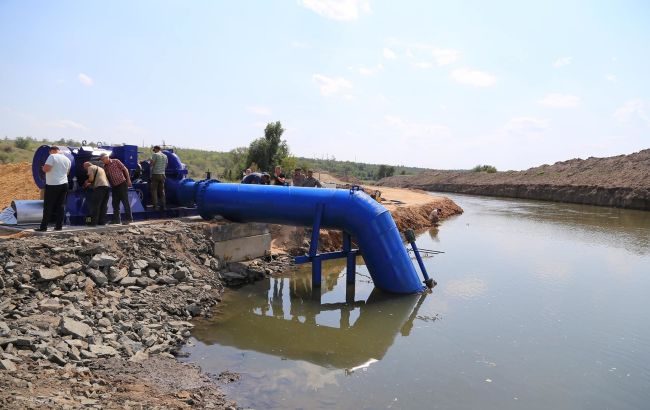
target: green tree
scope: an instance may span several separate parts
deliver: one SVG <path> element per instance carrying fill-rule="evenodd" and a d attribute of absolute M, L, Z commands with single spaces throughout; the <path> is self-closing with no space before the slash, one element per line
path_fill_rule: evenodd
<path fill-rule="evenodd" d="M 395 169 L 393 166 L 383 165 L 384 164 L 380 165 L 379 166 L 376 176 L 376 179 L 381 179 L 385 177 L 389 177 L 394 175 Z"/>
<path fill-rule="evenodd" d="M 238 147 L 228 152 L 224 160 L 224 178 L 230 180 L 239 180 L 243 172 L 247 167 L 248 147 Z"/>
<path fill-rule="evenodd" d="M 247 163 L 252 169 L 252 164 L 256 164 L 259 169 L 264 170 L 269 170 L 268 147 L 268 142 L 263 138 L 259 138 L 253 141 L 252 141 L 248 148 Z"/>
<path fill-rule="evenodd" d="M 247 164 L 256 163 L 260 170 L 269 170 L 275 165 L 281 164 L 284 159 L 289 156 L 289 148 L 285 140 L 281 139 L 284 130 L 279 120 L 274 123 L 268 123 L 264 131 L 264 137 L 252 141 L 248 149 Z"/>
<path fill-rule="evenodd" d="M 284 158 L 280 164 L 282 168 L 287 176 L 296 168 L 297 162 L 298 161 L 296 157 L 290 156 L 288 156 Z"/>

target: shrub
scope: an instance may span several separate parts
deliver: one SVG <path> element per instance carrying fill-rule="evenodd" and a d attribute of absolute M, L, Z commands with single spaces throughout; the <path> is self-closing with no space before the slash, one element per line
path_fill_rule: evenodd
<path fill-rule="evenodd" d="M 23 149 L 28 149 L 32 140 L 32 138 L 28 137 L 17 137 L 14 143 L 16 147 L 16 148 Z"/>
<path fill-rule="evenodd" d="M 496 173 L 497 171 L 496 167 L 495 167 L 491 165 L 478 165 L 473 168 L 472 169 L 473 172 L 479 172 Z"/>

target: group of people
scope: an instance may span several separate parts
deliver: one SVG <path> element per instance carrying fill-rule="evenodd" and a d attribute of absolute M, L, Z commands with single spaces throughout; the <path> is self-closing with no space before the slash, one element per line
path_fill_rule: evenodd
<path fill-rule="evenodd" d="M 87 173 L 87 178 L 84 184 L 84 188 L 91 190 L 88 205 L 88 211 L 90 219 L 90 226 L 105 225 L 109 192 L 109 188 L 111 188 L 112 194 L 112 205 L 113 209 L 119 212 L 113 212 L 112 224 L 129 224 L 133 220 L 130 206 L 128 198 L 128 188 L 132 186 L 129 171 L 119 159 L 112 159 L 105 153 L 100 154 L 100 160 L 103 164 L 103 168 L 90 162 L 85 162 L 83 166 Z M 125 220 L 121 222 L 120 211 L 120 204 L 124 205 L 125 213 Z"/>
<path fill-rule="evenodd" d="M 129 225 L 133 220 L 128 194 L 128 190 L 132 183 L 129 171 L 119 159 L 111 159 L 107 153 L 101 153 L 98 163 L 84 162 L 83 167 L 87 175 L 83 187 L 89 191 L 87 206 L 89 226 L 105 225 L 109 198 L 112 193 L 113 216 L 111 223 Z M 42 220 L 40 226 L 36 231 L 47 232 L 48 223 L 54 220 L 56 230 L 62 230 L 65 214 L 65 207 L 68 190 L 68 175 L 71 169 L 71 162 L 60 150 L 58 146 L 50 146 L 49 155 L 42 169 L 45 174 L 46 184 L 44 195 L 44 203 Z M 294 169 L 291 178 L 287 178 L 280 166 L 276 166 L 273 175 L 263 172 L 253 172 L 247 169 L 241 183 L 252 184 L 323 188 L 321 182 L 313 176 L 313 170 L 308 170 L 304 175 L 301 168 Z M 150 164 L 151 175 L 150 186 L 151 202 L 154 209 L 165 210 L 166 197 L 165 192 L 165 172 L 168 161 L 167 157 L 161 150 L 160 146 L 154 146 Z M 120 206 L 123 206 L 125 217 L 121 221 Z"/>
<path fill-rule="evenodd" d="M 88 176 L 82 186 L 89 191 L 87 206 L 90 226 L 105 225 L 109 195 L 112 194 L 112 200 L 113 214 L 111 223 L 127 225 L 133 221 L 131 209 L 128 197 L 128 188 L 132 186 L 132 182 L 129 171 L 119 159 L 111 159 L 107 153 L 102 153 L 99 158 L 100 163 L 83 162 L 83 168 Z M 42 169 L 45 174 L 46 180 L 43 214 L 40 226 L 36 231 L 45 232 L 50 221 L 54 218 L 55 230 L 61 230 L 63 225 L 68 188 L 68 177 L 71 167 L 71 161 L 63 154 L 57 146 L 50 146 L 49 155 Z M 159 146 L 154 146 L 150 164 L 151 168 L 151 181 L 150 190 L 153 207 L 161 210 L 165 210 L 165 171 L 167 164 L 167 157 L 161 150 Z M 121 220 L 120 205 L 124 208 L 125 219 Z"/>
<path fill-rule="evenodd" d="M 303 174 L 302 169 L 298 168 L 295 169 L 291 178 L 291 184 L 286 176 L 282 171 L 281 166 L 276 166 L 274 172 L 273 176 L 265 172 L 252 172 L 250 168 L 246 169 L 241 183 L 246 184 L 277 185 L 284 186 L 288 186 L 292 185 L 298 187 L 315 187 L 322 188 L 320 181 L 313 176 L 313 170 L 307 170 L 307 175 Z"/>

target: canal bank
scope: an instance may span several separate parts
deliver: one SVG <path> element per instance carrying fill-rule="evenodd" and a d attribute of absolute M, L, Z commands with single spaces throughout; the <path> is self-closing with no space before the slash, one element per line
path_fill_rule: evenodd
<path fill-rule="evenodd" d="M 240 284 L 279 274 L 292 263 L 276 235 L 273 256 L 240 263 L 216 255 L 217 248 L 230 253 L 232 246 L 217 246 L 216 242 L 224 232 L 205 222 L 160 221 L 135 224 L 105 231 L 90 232 L 66 231 L 37 236 L 26 233 L 13 234 L 0 240 L 0 354 L 2 358 L 0 373 L 0 408 L 80 407 L 117 408 L 133 406 L 176 408 L 230 408 L 235 404 L 222 394 L 220 385 L 238 377 L 224 368 L 210 377 L 193 364 L 181 364 L 175 359 L 195 325 L 188 320 L 222 312 L 211 308 L 220 304 L 225 284 Z M 430 208 L 443 207 L 448 214 L 462 211 L 444 198 L 431 198 L 421 194 L 422 204 L 394 203 L 395 207 L 426 219 Z M 255 226 L 248 229 L 227 230 L 230 239 L 240 240 L 238 232 L 257 237 L 269 234 L 265 228 Z M 409 226 L 409 220 L 399 218 L 400 224 Z M 304 246 L 304 235 L 297 243 Z"/>
<path fill-rule="evenodd" d="M 650 150 L 644 150 L 633 154 L 604 158 L 574 159 L 536 167 L 523 171 L 489 172 L 432 170 L 415 175 L 390 177 L 381 180 L 378 184 L 382 186 L 414 188 L 428 191 L 447 192 L 489 196 L 541 200 L 644 210 L 650 210 Z"/>

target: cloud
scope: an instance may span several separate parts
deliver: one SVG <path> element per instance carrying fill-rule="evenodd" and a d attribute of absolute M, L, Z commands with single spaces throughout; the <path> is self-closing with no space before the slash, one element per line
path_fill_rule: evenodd
<path fill-rule="evenodd" d="M 508 133 L 514 135 L 531 135 L 538 134 L 544 131 L 548 128 L 548 121 L 540 119 L 529 117 L 519 117 L 511 119 L 504 127 L 504 130 Z"/>
<path fill-rule="evenodd" d="M 386 59 L 396 59 L 397 57 L 396 53 L 392 50 L 389 48 L 384 48 L 383 51 L 383 57 Z"/>
<path fill-rule="evenodd" d="M 376 101 L 382 104 L 389 104 L 390 102 L 390 100 L 384 94 L 380 93 L 378 93 L 375 98 Z"/>
<path fill-rule="evenodd" d="M 371 12 L 370 4 L 368 0 L 301 0 L 301 4 L 305 7 L 326 18 L 342 21 L 348 21 L 357 20 L 362 12 L 367 13 Z"/>
<path fill-rule="evenodd" d="M 496 82 L 495 76 L 485 72 L 465 68 L 457 69 L 452 72 L 452 78 L 458 82 L 462 84 L 478 87 L 486 87 L 493 86 Z"/>
<path fill-rule="evenodd" d="M 626 102 L 614 112 L 614 118 L 620 122 L 624 123 L 628 123 L 640 120 L 640 121 L 646 125 L 650 126 L 650 117 L 646 103 L 640 99 L 634 99 Z"/>
<path fill-rule="evenodd" d="M 430 62 L 426 62 L 418 62 L 413 64 L 414 67 L 422 69 L 428 69 L 433 67 L 433 64 Z"/>
<path fill-rule="evenodd" d="M 247 109 L 251 113 L 263 116 L 269 116 L 271 115 L 271 111 L 268 107 L 260 106 L 248 106 Z"/>
<path fill-rule="evenodd" d="M 322 95 L 326 96 L 330 96 L 345 90 L 352 88 L 352 83 L 342 77 L 332 78 L 326 76 L 321 74 L 315 74 L 311 77 L 318 85 L 320 89 Z"/>
<path fill-rule="evenodd" d="M 617 81 L 617 76 L 613 74 L 608 74 L 604 76 L 607 81 L 613 82 Z"/>
<path fill-rule="evenodd" d="M 569 65 L 572 61 L 572 57 L 560 57 L 553 63 L 553 67 L 556 68 L 560 68 L 564 66 Z"/>
<path fill-rule="evenodd" d="M 401 137 L 427 139 L 430 137 L 449 137 L 451 133 L 449 128 L 442 125 L 430 123 L 421 123 L 408 121 L 396 116 L 386 116 L 385 121 L 386 125 L 396 130 Z"/>
<path fill-rule="evenodd" d="M 574 108 L 580 105 L 580 98 L 574 95 L 556 93 L 546 94 L 546 96 L 537 102 L 545 106 L 557 108 Z"/>
<path fill-rule="evenodd" d="M 428 60 L 432 55 L 437 66 L 445 66 L 456 62 L 460 57 L 461 53 L 457 50 L 445 48 L 441 48 L 431 44 L 418 42 L 414 43 L 403 43 L 395 41 L 391 44 L 405 48 L 405 55 L 410 58 L 416 58 L 420 60 Z"/>
<path fill-rule="evenodd" d="M 116 133 L 125 136 L 142 136 L 148 133 L 146 129 L 138 125 L 132 120 L 127 119 L 119 121 L 115 127 Z"/>
<path fill-rule="evenodd" d="M 92 86 L 94 83 L 93 79 L 89 76 L 83 73 L 79 73 L 78 76 L 79 81 L 84 85 L 87 86 Z"/>
<path fill-rule="evenodd" d="M 307 43 L 300 41 L 294 41 L 291 43 L 291 47 L 301 49 L 307 49 L 312 47 Z"/>
<path fill-rule="evenodd" d="M 44 124 L 48 127 L 54 128 L 71 129 L 84 130 L 88 130 L 88 128 L 82 124 L 71 120 L 67 120 L 63 119 L 64 120 L 58 120 L 50 122 L 46 124 Z"/>
<path fill-rule="evenodd" d="M 366 76 L 372 75 L 377 73 L 382 70 L 383 70 L 384 66 L 380 63 L 373 67 L 359 67 L 358 70 L 359 74 Z"/>
<path fill-rule="evenodd" d="M 460 52 L 456 50 L 450 49 L 433 48 L 431 51 L 438 66 L 443 66 L 451 64 L 458 60 L 460 56 Z"/>

